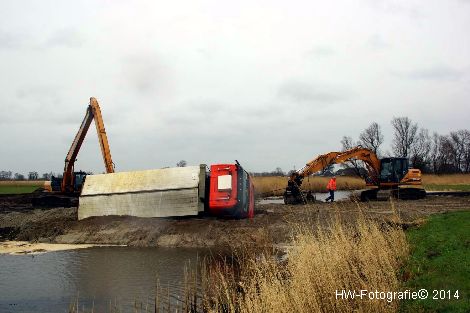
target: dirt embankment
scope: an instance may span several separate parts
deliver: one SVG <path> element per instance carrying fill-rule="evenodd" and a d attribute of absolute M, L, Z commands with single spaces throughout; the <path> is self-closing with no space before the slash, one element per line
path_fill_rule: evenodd
<path fill-rule="evenodd" d="M 297 225 L 302 224 L 313 227 L 326 226 L 337 217 L 344 223 L 352 221 L 359 213 L 386 223 L 397 222 L 393 211 L 398 213 L 401 219 L 400 223 L 406 227 L 430 214 L 470 209 L 470 197 L 428 197 L 422 200 L 414 201 L 374 202 L 360 204 L 348 201 L 331 204 L 319 203 L 303 206 L 291 206 L 280 204 L 256 205 L 257 214 L 253 219 L 239 220 L 221 219 L 212 217 L 166 218 L 106 217 L 93 217 L 77 222 L 77 208 L 36 209 L 31 206 L 25 197 L 0 197 L 0 241 L 15 240 L 38 242 L 70 244 L 109 244 L 141 246 L 188 247 L 216 247 L 276 244 L 281 245 L 288 242 Z"/>

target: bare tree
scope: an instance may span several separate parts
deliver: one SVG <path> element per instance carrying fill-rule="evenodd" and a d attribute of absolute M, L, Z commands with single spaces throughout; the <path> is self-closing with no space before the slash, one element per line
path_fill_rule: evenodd
<path fill-rule="evenodd" d="M 295 169 L 292 169 L 287 172 L 287 176 L 289 176 L 289 177 L 293 175 L 296 171 Z"/>
<path fill-rule="evenodd" d="M 185 160 L 179 160 L 181 161 L 177 162 L 176 166 L 179 167 L 186 167 L 187 163 Z"/>
<path fill-rule="evenodd" d="M 25 176 L 24 175 L 19 173 L 15 173 L 14 175 L 14 179 L 17 180 L 24 180 L 25 178 Z"/>
<path fill-rule="evenodd" d="M 420 169 L 425 172 L 429 170 L 430 162 L 431 164 L 430 155 L 432 147 L 432 142 L 431 138 L 427 129 L 421 128 L 415 138 L 414 142 L 410 149 L 410 160 L 413 167 Z"/>
<path fill-rule="evenodd" d="M 418 130 L 417 124 L 412 122 L 408 117 L 394 117 L 391 122 L 394 129 L 394 135 L 392 147 L 394 152 L 396 156 L 401 157 L 408 157 L 410 153 L 411 148 L 416 139 L 416 135 Z"/>
<path fill-rule="evenodd" d="M 49 173 L 43 173 L 42 175 L 42 179 L 45 180 L 51 180 L 51 178 L 54 174 L 51 172 Z"/>
<path fill-rule="evenodd" d="M 459 139 L 454 132 L 454 136 L 448 135 L 444 136 L 440 136 L 439 149 L 439 162 L 438 173 L 456 173 L 461 172 L 461 153 L 459 150 Z"/>
<path fill-rule="evenodd" d="M 373 122 L 365 130 L 361 132 L 359 136 L 360 144 L 364 147 L 371 150 L 377 155 L 379 155 L 379 148 L 382 143 L 383 143 L 384 139 L 384 137 L 382 133 L 381 128 L 379 124 L 375 122 Z"/>
<path fill-rule="evenodd" d="M 282 169 L 283 168 L 277 167 L 274 172 L 275 175 L 278 176 L 284 176 L 285 174 Z"/>
<path fill-rule="evenodd" d="M 334 175 L 334 164 L 330 164 L 325 167 L 325 168 L 321 170 L 320 175 L 323 176 L 330 176 Z"/>
<path fill-rule="evenodd" d="M 10 180 L 12 177 L 12 172 L 10 171 L 0 171 L 0 180 Z"/>
<path fill-rule="evenodd" d="M 432 137 L 431 143 L 430 158 L 430 165 L 431 169 L 434 174 L 438 174 L 440 173 L 440 169 L 443 162 L 442 147 L 441 149 L 442 143 L 442 136 L 435 132 Z"/>
<path fill-rule="evenodd" d="M 354 140 L 349 136 L 343 136 L 342 141 L 341 139 L 342 151 L 344 151 L 349 150 L 355 147 L 359 144 L 359 142 L 355 143 L 354 144 Z"/>
<path fill-rule="evenodd" d="M 464 148 L 463 155 L 463 166 L 462 170 L 466 173 L 470 173 L 470 131 L 468 130 L 462 130 L 461 133 L 463 144 L 463 150 Z"/>
<path fill-rule="evenodd" d="M 450 132 L 449 139 L 449 156 L 457 172 L 468 172 L 470 168 L 470 162 L 469 158 L 470 152 L 470 132 L 467 130 L 457 130 L 459 131 Z"/>
<path fill-rule="evenodd" d="M 355 159 L 351 159 L 341 164 L 342 168 L 352 170 L 355 175 L 362 177 L 364 177 L 365 169 L 364 163 L 362 161 Z M 359 142 L 355 143 L 354 142 L 354 141 L 351 137 L 347 136 L 343 136 L 342 140 L 341 141 L 342 147 L 342 151 L 350 150 L 360 144 Z"/>

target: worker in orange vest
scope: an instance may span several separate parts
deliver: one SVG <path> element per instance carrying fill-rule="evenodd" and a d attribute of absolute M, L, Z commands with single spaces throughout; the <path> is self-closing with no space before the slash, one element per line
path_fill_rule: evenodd
<path fill-rule="evenodd" d="M 327 188 L 330 194 L 330 196 L 325 199 L 325 202 L 328 202 L 330 199 L 332 203 L 334 200 L 334 194 L 337 187 L 336 186 L 336 178 L 337 177 L 333 176 L 328 183 Z"/>

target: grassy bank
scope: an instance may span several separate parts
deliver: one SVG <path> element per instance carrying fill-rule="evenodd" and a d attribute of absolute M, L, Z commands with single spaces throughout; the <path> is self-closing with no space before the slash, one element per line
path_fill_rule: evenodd
<path fill-rule="evenodd" d="M 0 194 L 15 194 L 30 193 L 37 189 L 37 188 L 44 187 L 44 181 L 0 181 Z"/>
<path fill-rule="evenodd" d="M 464 211 L 432 216 L 427 223 L 418 228 L 412 229 L 407 232 L 407 237 L 411 247 L 411 255 L 405 270 L 404 276 L 409 279 L 405 284 L 405 288 L 418 290 L 423 288 L 429 291 L 429 297 L 425 300 L 404 301 L 402 309 L 403 312 L 470 312 L 470 211 Z M 434 294 L 433 290 L 444 290 L 444 292 Z M 459 299 L 455 299 L 457 289 Z M 432 298 L 437 295 L 437 300 Z M 438 299 L 444 296 L 445 299 Z"/>
<path fill-rule="evenodd" d="M 425 189 L 429 191 L 470 191 L 470 184 L 466 185 L 458 184 L 444 184 L 440 185 L 428 184 L 429 185 L 425 185 Z"/>

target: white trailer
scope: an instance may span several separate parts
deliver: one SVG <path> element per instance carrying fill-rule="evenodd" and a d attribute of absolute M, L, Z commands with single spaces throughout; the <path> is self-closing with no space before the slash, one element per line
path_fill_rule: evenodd
<path fill-rule="evenodd" d="M 121 215 L 144 217 L 194 216 L 204 211 L 206 172 L 207 165 L 202 164 L 198 166 L 194 166 L 114 173 L 87 176 L 79 199 L 78 220 L 93 216 Z"/>

